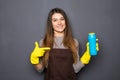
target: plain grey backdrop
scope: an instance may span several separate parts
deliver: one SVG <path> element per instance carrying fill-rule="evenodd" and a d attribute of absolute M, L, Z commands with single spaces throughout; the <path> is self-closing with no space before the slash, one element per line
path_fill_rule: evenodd
<path fill-rule="evenodd" d="M 78 80 L 120 80 L 120 64 L 119 60 L 120 55 L 119 51 L 120 49 L 119 44 L 120 46 L 120 35 L 119 37 L 120 31 L 119 33 L 120 27 L 120 1 L 118 0 L 0 0 L 0 80 L 43 80 L 44 78 L 44 73 L 38 73 L 31 64 L 29 60 L 29 57 L 34 47 L 34 42 L 39 40 L 44 37 L 44 34 L 47 16 L 50 9 L 57 7 L 62 8 L 67 14 L 71 24 L 74 36 L 79 40 L 80 44 L 80 56 L 82 55 L 85 50 L 85 45 L 87 41 L 87 34 L 92 31 L 96 33 L 99 40 L 100 50 L 97 56 L 92 57 L 92 58 L 89 64 L 84 67 L 77 75 L 78 76 Z"/>

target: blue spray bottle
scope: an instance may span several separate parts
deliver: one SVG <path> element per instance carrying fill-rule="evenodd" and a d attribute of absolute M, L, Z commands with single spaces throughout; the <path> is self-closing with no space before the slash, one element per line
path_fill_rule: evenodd
<path fill-rule="evenodd" d="M 89 47 L 90 51 L 90 55 L 93 56 L 97 55 L 96 44 L 96 34 L 94 33 L 89 33 L 88 36 Z"/>

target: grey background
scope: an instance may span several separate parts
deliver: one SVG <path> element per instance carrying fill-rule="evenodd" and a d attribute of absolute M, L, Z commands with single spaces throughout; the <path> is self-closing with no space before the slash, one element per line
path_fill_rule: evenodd
<path fill-rule="evenodd" d="M 120 19 L 120 1 L 118 0 L 0 0 L 0 80 L 43 80 L 44 76 L 44 73 L 38 73 L 33 67 L 30 63 L 29 58 L 30 54 L 34 47 L 34 41 L 39 41 L 44 35 L 45 28 L 47 15 L 50 10 L 51 9 L 57 7 L 64 9 L 68 16 L 70 20 L 72 27 L 73 32 L 75 37 L 79 40 L 80 44 L 80 57 L 85 50 L 85 45 L 87 41 L 87 34 L 92 31 L 96 32 L 98 39 L 99 37 L 100 50 L 97 56 L 93 57 L 92 58 L 89 65 L 87 65 L 77 74 L 78 76 L 78 80 L 120 80 L 120 72 L 119 68 L 120 68 L 119 56 L 120 56 L 119 52 L 120 36 L 119 37 L 120 31 L 119 33 Z"/>

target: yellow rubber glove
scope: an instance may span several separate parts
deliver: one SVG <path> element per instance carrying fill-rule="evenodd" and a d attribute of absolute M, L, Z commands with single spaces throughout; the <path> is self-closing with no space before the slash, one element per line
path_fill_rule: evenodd
<path fill-rule="evenodd" d="M 46 51 L 51 49 L 48 47 L 44 47 L 40 48 L 37 41 L 35 43 L 35 47 L 32 53 L 31 52 L 30 60 L 31 64 L 38 64 L 39 62 L 39 57 L 43 57 L 45 52 Z"/>
<path fill-rule="evenodd" d="M 84 64 L 88 64 L 91 58 L 91 56 L 89 50 L 89 43 L 87 41 L 86 48 L 87 48 L 85 52 L 81 58 L 80 57 L 80 61 Z M 98 52 L 99 51 L 99 47 L 97 42 L 96 44 L 96 48 Z"/>

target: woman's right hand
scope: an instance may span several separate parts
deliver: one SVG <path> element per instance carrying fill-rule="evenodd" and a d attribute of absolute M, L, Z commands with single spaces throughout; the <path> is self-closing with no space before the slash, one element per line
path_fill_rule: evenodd
<path fill-rule="evenodd" d="M 37 41 L 35 43 L 35 47 L 32 53 L 31 52 L 30 60 L 31 64 L 38 64 L 39 62 L 39 57 L 43 57 L 45 52 L 46 51 L 51 49 L 48 47 L 44 47 L 40 48 Z"/>

